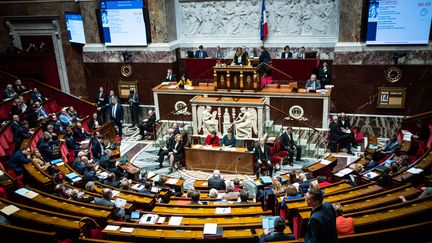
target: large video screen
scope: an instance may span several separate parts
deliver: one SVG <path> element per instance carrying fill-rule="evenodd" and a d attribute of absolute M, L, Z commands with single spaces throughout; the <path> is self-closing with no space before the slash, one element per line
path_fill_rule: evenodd
<path fill-rule="evenodd" d="M 100 15 L 105 45 L 110 46 L 146 46 L 147 44 L 146 28 L 143 11 L 143 0 L 100 0 Z"/>
<path fill-rule="evenodd" d="M 432 7 L 432 0 L 370 0 L 368 18 L 366 44 L 375 45 L 391 45 L 428 44 L 431 25 Z"/>
<path fill-rule="evenodd" d="M 84 29 L 82 16 L 78 13 L 73 13 L 67 12 L 69 13 L 65 13 L 66 25 L 66 27 L 68 35 L 69 42 L 74 43 L 86 44 L 85 38 L 85 34 Z"/>

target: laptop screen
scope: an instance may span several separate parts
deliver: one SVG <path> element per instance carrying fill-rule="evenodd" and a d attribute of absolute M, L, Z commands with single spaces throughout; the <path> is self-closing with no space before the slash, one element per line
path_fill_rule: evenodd
<path fill-rule="evenodd" d="M 273 216 L 269 217 L 263 217 L 262 220 L 262 228 L 265 229 L 272 229 L 270 230 L 274 229 L 274 221 L 278 218 L 280 217 L 277 216 Z"/>

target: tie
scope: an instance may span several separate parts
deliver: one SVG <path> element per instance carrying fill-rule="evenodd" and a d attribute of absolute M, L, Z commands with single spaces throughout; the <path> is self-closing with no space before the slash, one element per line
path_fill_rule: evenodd
<path fill-rule="evenodd" d="M 115 113 L 116 109 L 116 105 L 117 105 L 116 103 L 113 107 L 112 112 L 112 116 L 115 120 L 116 116 Z"/>

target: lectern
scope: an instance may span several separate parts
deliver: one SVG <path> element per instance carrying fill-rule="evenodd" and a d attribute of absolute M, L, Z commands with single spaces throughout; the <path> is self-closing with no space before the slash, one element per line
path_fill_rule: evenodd
<path fill-rule="evenodd" d="M 242 67 L 238 66 L 220 66 L 216 65 L 214 68 L 214 90 L 223 89 L 229 90 L 233 89 L 238 90 L 242 90 L 259 91 L 260 87 L 257 71 L 255 67 L 249 66 Z"/>

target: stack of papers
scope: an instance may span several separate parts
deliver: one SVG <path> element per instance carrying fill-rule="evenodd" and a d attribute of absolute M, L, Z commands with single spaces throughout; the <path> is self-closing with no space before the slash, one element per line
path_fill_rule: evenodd
<path fill-rule="evenodd" d="M 32 199 L 38 195 L 39 195 L 39 194 L 33 191 L 31 191 L 25 188 L 21 188 L 19 189 L 14 192 L 22 196 L 27 197 L 27 198 Z"/>
<path fill-rule="evenodd" d="M 369 172 L 363 176 L 367 177 L 366 178 L 372 179 L 380 175 L 372 171 L 370 172 Z"/>
<path fill-rule="evenodd" d="M 68 178 L 73 182 L 75 182 L 81 180 L 81 177 L 76 174 L 77 173 L 72 172 L 66 175 L 67 179 Z"/>
<path fill-rule="evenodd" d="M 136 183 L 138 184 L 133 185 L 132 188 L 134 190 L 139 191 L 143 189 L 144 189 L 144 185 L 140 184 Z"/>
<path fill-rule="evenodd" d="M 147 178 L 151 178 L 157 174 L 151 171 L 149 173 L 148 171 Z"/>
<path fill-rule="evenodd" d="M 121 226 L 111 225 L 107 225 L 105 229 L 103 230 L 114 231 L 115 231 L 119 229 L 120 227 Z"/>
<path fill-rule="evenodd" d="M 169 85 L 169 82 L 162 82 L 161 85 Z"/>
<path fill-rule="evenodd" d="M 120 194 L 120 191 L 114 190 L 112 192 L 112 196 L 115 197 Z"/>
<path fill-rule="evenodd" d="M 13 205 L 9 205 L 0 210 L 0 212 L 1 212 L 8 216 L 18 211 L 19 209 L 19 208 Z"/>
<path fill-rule="evenodd" d="M 403 136 L 403 140 L 406 141 L 411 141 L 411 138 L 413 134 L 410 132 L 406 130 L 402 130 Z"/>
<path fill-rule="evenodd" d="M 424 169 L 419 168 L 415 168 L 413 167 L 409 169 L 406 171 L 412 174 L 418 174 L 424 171 L 422 170 Z"/>
<path fill-rule="evenodd" d="M 98 177 L 102 179 L 106 179 L 108 177 L 108 173 L 105 171 L 104 171 L 100 173 L 99 172 Z"/>
<path fill-rule="evenodd" d="M 262 217 L 262 228 L 265 229 L 274 229 L 274 221 L 279 217 L 275 216 L 270 216 L 272 217 Z"/>
<path fill-rule="evenodd" d="M 215 212 L 215 214 L 231 214 L 231 209 L 230 207 L 224 208 L 220 207 L 216 207 Z"/>
<path fill-rule="evenodd" d="M 139 222 L 141 224 L 155 224 L 157 221 L 159 216 L 156 214 L 144 214 L 141 218 Z"/>
<path fill-rule="evenodd" d="M 120 232 L 128 233 L 132 233 L 134 229 L 135 228 L 126 227 L 122 227 L 120 230 Z"/>
<path fill-rule="evenodd" d="M 126 205 L 127 201 L 126 199 L 120 198 L 116 198 L 115 203 L 116 207 L 118 208 L 122 208 Z"/>
<path fill-rule="evenodd" d="M 174 216 L 172 216 L 169 221 L 168 224 L 168 225 L 172 225 L 177 226 L 181 225 L 182 219 L 182 217 Z"/>
<path fill-rule="evenodd" d="M 349 168 L 344 168 L 346 169 L 343 169 L 336 173 L 334 175 L 338 177 L 344 177 L 345 175 L 350 174 L 353 170 Z"/>
<path fill-rule="evenodd" d="M 175 184 L 180 180 L 175 178 L 171 178 L 167 180 L 166 183 L 167 184 L 175 185 Z"/>
<path fill-rule="evenodd" d="M 217 231 L 217 224 L 215 223 L 205 223 L 204 228 L 203 234 L 212 235 L 216 235 Z"/>
<path fill-rule="evenodd" d="M 193 148 L 201 148 L 203 146 L 200 144 L 197 144 L 193 145 Z"/>
<path fill-rule="evenodd" d="M 320 162 L 321 164 L 328 165 L 333 162 L 325 159 L 322 159 Z"/>
<path fill-rule="evenodd" d="M 264 176 L 260 177 L 263 184 L 271 184 L 272 182 L 272 181 L 271 177 L 267 176 Z"/>

